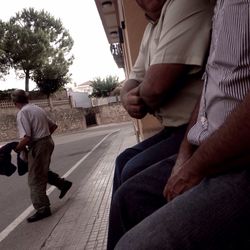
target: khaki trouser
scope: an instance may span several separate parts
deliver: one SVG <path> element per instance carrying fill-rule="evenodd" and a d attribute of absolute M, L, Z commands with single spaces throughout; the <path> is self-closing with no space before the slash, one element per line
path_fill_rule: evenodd
<path fill-rule="evenodd" d="M 28 165 L 29 169 L 28 176 L 28 182 L 30 189 L 31 200 L 33 205 L 36 210 L 38 210 L 44 207 L 49 207 L 50 205 L 49 199 L 46 193 L 46 188 L 48 180 L 48 174 L 51 157 L 52 153 L 54 149 L 54 143 L 51 137 L 49 136 L 37 141 L 33 143 L 28 154 Z"/>

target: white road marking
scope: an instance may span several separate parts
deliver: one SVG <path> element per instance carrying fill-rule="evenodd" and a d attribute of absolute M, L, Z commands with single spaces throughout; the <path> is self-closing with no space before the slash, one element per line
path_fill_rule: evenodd
<path fill-rule="evenodd" d="M 32 205 L 31 205 L 10 224 L 0 233 L 0 242 L 1 242 L 26 218 L 34 209 Z M 69 176 L 74 170 L 78 168 L 78 167 L 93 151 L 99 147 L 102 142 L 106 140 L 110 135 L 119 131 L 119 129 L 108 134 L 97 144 L 82 158 L 73 166 L 69 170 L 69 171 L 65 173 L 62 177 L 63 178 L 65 178 Z M 47 191 L 47 195 L 51 194 L 55 189 L 55 186 L 51 186 Z"/>

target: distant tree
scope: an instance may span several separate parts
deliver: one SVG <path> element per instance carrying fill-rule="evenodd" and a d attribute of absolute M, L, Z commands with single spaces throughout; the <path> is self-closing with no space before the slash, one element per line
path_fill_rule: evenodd
<path fill-rule="evenodd" d="M 93 89 L 92 95 L 90 96 L 97 97 L 105 97 L 109 96 L 112 91 L 117 87 L 119 83 L 118 81 L 118 77 L 116 76 L 107 76 L 106 78 L 102 79 L 99 77 L 98 77 L 91 81 L 91 85 Z"/>
<path fill-rule="evenodd" d="M 6 55 L 5 50 L 4 44 L 5 40 L 6 27 L 5 23 L 0 20 L 0 79 L 3 79 L 5 75 L 9 72 L 10 65 L 8 59 Z"/>
<path fill-rule="evenodd" d="M 1 100 L 6 100 L 11 101 L 11 93 L 16 89 L 11 88 L 13 89 L 1 90 L 0 91 L 0 100 L 3 101 Z"/>
<path fill-rule="evenodd" d="M 36 82 L 37 86 L 40 91 L 41 92 L 47 96 L 50 108 L 53 109 L 53 104 L 51 99 L 50 96 L 61 88 L 70 81 L 69 68 L 69 67 L 72 63 L 72 60 L 66 61 L 62 53 L 59 53 L 57 57 L 54 57 L 52 62 L 46 64 L 39 68 L 35 70 L 34 71 L 32 79 Z"/>
<path fill-rule="evenodd" d="M 67 30 L 63 26 L 60 20 L 53 17 L 47 12 L 43 10 L 41 11 L 37 11 L 32 8 L 24 9 L 20 12 L 19 12 L 7 22 L 7 26 L 5 47 L 7 55 L 10 58 L 12 67 L 18 72 L 23 72 L 21 77 L 25 77 L 25 90 L 29 91 L 29 80 L 34 72 L 34 71 L 44 67 L 44 65 L 52 64 L 54 57 L 57 57 L 59 53 L 63 54 L 66 60 L 72 60 L 72 55 L 69 55 L 73 45 L 73 41 Z"/>

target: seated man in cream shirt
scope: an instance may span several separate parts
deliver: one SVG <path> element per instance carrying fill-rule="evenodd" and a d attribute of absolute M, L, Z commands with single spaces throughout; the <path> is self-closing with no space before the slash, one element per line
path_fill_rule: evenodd
<path fill-rule="evenodd" d="M 154 164 L 163 160 L 177 153 L 181 142 L 185 134 L 190 117 L 193 109 L 198 100 L 203 84 L 201 80 L 208 51 L 210 42 L 211 24 L 215 1 L 203 0 L 192 0 L 185 3 L 180 0 L 161 0 L 155 1 L 137 0 L 138 5 L 145 11 L 145 15 L 149 22 L 145 30 L 137 59 L 130 74 L 121 91 L 121 97 L 123 105 L 131 117 L 141 119 L 148 113 L 154 114 L 160 121 L 164 127 L 162 131 L 157 134 L 126 150 L 119 155 L 116 160 L 110 215 L 109 233 L 108 240 L 108 249 L 112 249 L 123 232 L 120 231 L 121 225 L 113 219 L 116 206 L 119 206 L 119 188 L 130 178 Z"/>

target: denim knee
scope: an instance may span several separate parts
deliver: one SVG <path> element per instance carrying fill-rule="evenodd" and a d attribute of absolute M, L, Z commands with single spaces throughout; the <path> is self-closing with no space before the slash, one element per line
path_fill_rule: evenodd
<path fill-rule="evenodd" d="M 115 190 L 120 186 L 122 182 L 121 183 L 121 178 L 122 172 L 128 161 L 134 157 L 137 153 L 133 148 L 127 148 L 121 153 L 117 156 L 115 163 L 114 177 L 113 184 L 113 189 Z"/>
<path fill-rule="evenodd" d="M 117 156 L 116 161 L 116 165 L 118 165 L 122 167 L 123 166 L 131 159 L 140 152 L 138 152 L 138 151 L 133 148 L 128 148 L 126 149 L 121 153 Z"/>
<path fill-rule="evenodd" d="M 135 156 L 139 153 L 141 153 L 137 151 L 139 150 L 137 150 L 133 148 L 128 148 L 126 149 L 121 153 L 117 156 L 115 164 L 116 166 L 117 171 L 119 171 L 120 175 L 123 170 L 124 166 Z"/>
<path fill-rule="evenodd" d="M 127 162 L 123 168 L 123 170 L 120 174 L 120 178 L 121 184 L 128 180 L 128 179 L 136 174 L 136 168 L 137 170 L 136 162 L 131 159 L 131 160 Z"/>

